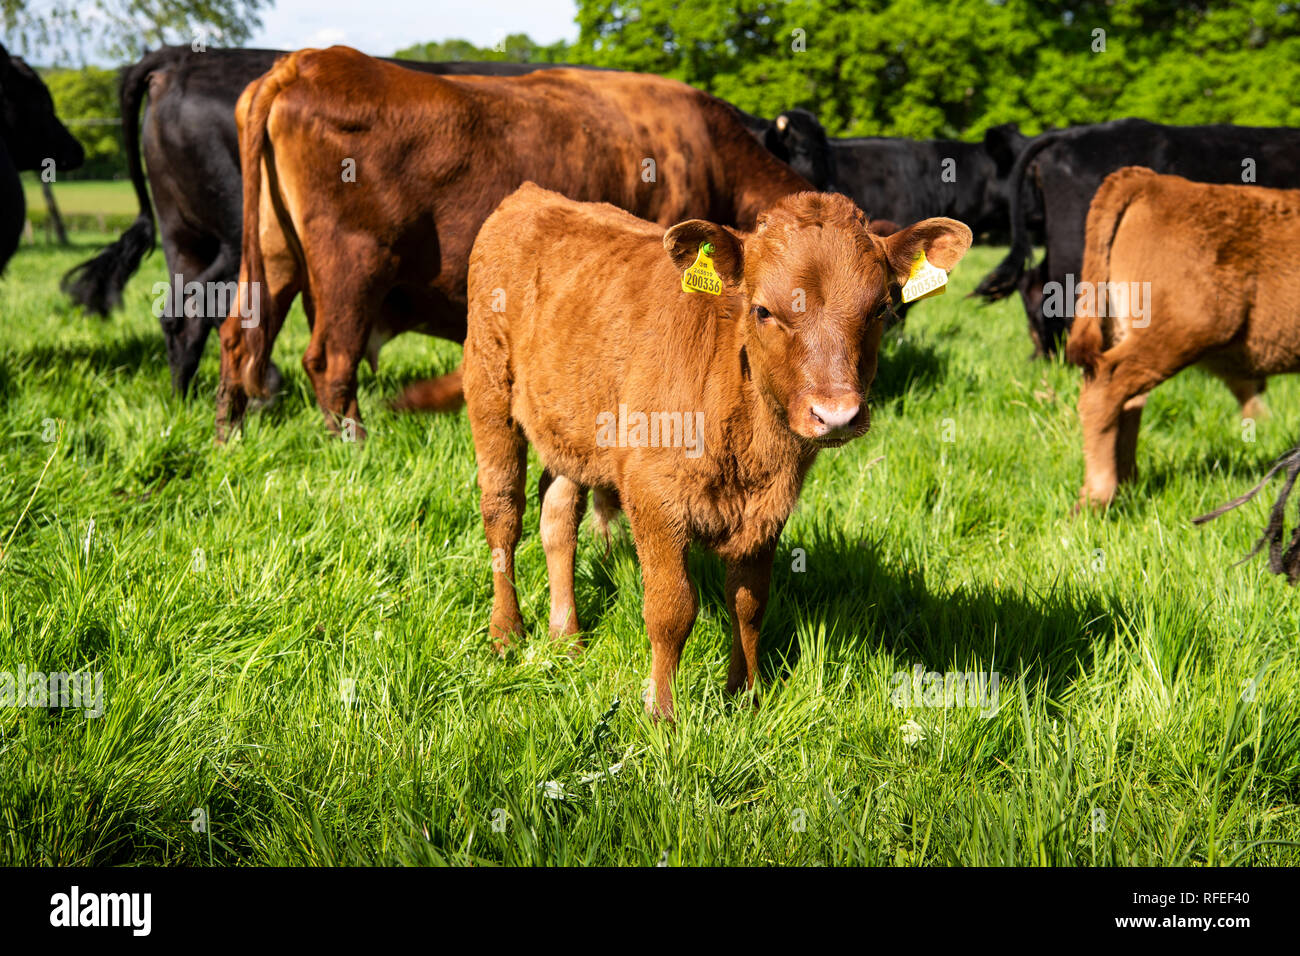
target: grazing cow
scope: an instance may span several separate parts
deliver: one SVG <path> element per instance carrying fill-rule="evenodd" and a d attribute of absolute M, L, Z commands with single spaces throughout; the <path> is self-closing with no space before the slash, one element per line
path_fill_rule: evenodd
<path fill-rule="evenodd" d="M 25 220 L 25 199 L 18 173 L 24 170 L 45 170 L 47 162 L 52 160 L 57 171 L 79 168 L 84 159 L 83 147 L 56 116 L 49 91 L 39 77 L 22 59 L 12 56 L 0 44 L 0 275 L 16 250 L 20 240 Z"/>
<path fill-rule="evenodd" d="M 242 194 L 235 109 L 240 94 L 286 53 L 280 50 L 215 49 L 197 53 L 187 46 L 166 46 L 149 54 L 121 71 L 120 104 L 128 169 L 140 209 L 135 221 L 120 238 L 63 277 L 63 290 L 91 313 L 103 316 L 122 303 L 123 288 L 155 241 L 155 206 L 169 277 L 182 291 L 175 294 L 188 307 L 167 310 L 160 316 L 175 393 L 185 395 L 200 362 L 210 330 L 225 320 L 226 310 L 211 316 L 198 306 L 206 297 L 184 296 L 183 290 L 232 286 L 238 280 L 242 216 Z M 540 68 L 539 64 L 393 61 L 413 70 L 441 75 L 470 74 L 520 75 Z M 139 117 L 147 97 L 149 107 L 142 126 Z"/>
<path fill-rule="evenodd" d="M 702 219 L 681 222 L 667 231 L 608 205 L 578 203 L 529 183 L 502 202 L 481 229 L 471 255 L 464 380 L 495 587 L 490 633 L 500 649 L 524 629 L 514 587 L 514 552 L 521 534 L 528 444 L 542 459 L 541 532 L 551 585 L 551 636 L 570 639 L 578 634 L 573 573 L 577 531 L 590 487 L 607 518 L 616 502 L 627 513 L 643 574 L 645 620 L 652 649 L 653 713 L 672 718 L 672 678 L 697 614 L 696 594 L 687 573 L 688 548 L 697 541 L 723 558 L 733 638 L 727 689 L 753 688 L 757 682 L 759 634 L 777 541 L 819 449 L 841 445 L 868 430 L 867 394 L 875 373 L 884 312 L 922 252 L 936 270 L 951 270 L 972 242 L 969 228 L 950 219 L 928 219 L 885 238 L 871 234 L 861 209 L 843 195 L 803 192 L 771 203 L 748 235 Z"/>
<path fill-rule="evenodd" d="M 932 216 L 946 216 L 968 223 L 976 236 L 1003 243 L 1010 230 L 1007 180 L 1019 152 L 1029 141 L 1013 122 L 989 129 L 980 143 L 945 140 L 917 140 L 883 137 L 831 139 L 836 185 L 870 215 L 908 224 Z"/>
<path fill-rule="evenodd" d="M 746 226 L 777 197 L 807 189 L 809 184 L 756 142 L 728 104 L 677 81 L 642 74 L 556 69 L 510 78 L 425 76 L 379 61 L 345 47 L 292 53 L 246 91 L 237 106 L 245 196 L 241 286 L 255 291 L 221 327 L 222 375 L 218 391 L 217 440 L 241 420 L 249 395 L 261 397 L 272 344 L 294 297 L 302 290 L 313 337 L 303 361 L 329 426 L 337 430 L 342 420 L 359 421 L 356 370 L 363 357 L 374 365 L 383 342 L 408 329 L 463 342 L 465 331 L 465 286 L 470 248 L 479 227 L 499 201 L 528 179 L 581 200 L 608 201 L 664 225 L 697 215 Z M 407 406 L 443 408 L 460 401 L 459 374 L 407 389 Z"/>
<path fill-rule="evenodd" d="M 1108 176 L 1094 197 L 1088 214 L 1084 262 L 1075 323 L 1066 348 L 1067 359 L 1085 370 L 1078 405 L 1083 433 L 1086 475 L 1080 504 L 1104 505 L 1112 499 L 1118 484 L 1133 478 L 1138 431 L 1143 407 L 1151 390 L 1187 366 L 1198 364 L 1224 380 L 1241 404 L 1243 417 L 1259 415 L 1258 398 L 1269 376 L 1300 370 L 1300 268 L 1293 253 L 1300 252 L 1300 191 L 1199 183 L 1130 166 Z"/>
<path fill-rule="evenodd" d="M 242 192 L 235 110 L 239 96 L 251 82 L 268 72 L 286 50 L 216 49 L 196 53 L 184 45 L 155 50 L 121 72 L 120 105 L 128 168 L 139 206 L 139 217 L 119 239 L 64 275 L 63 290 L 92 314 L 105 315 L 121 304 L 123 288 L 155 241 L 155 209 L 169 276 L 181 286 L 202 289 L 233 284 L 238 278 L 241 242 Z M 752 134 L 805 175 L 824 175 L 828 163 L 824 132 L 809 115 L 795 109 L 773 121 L 741 114 Z M 225 313 L 205 316 L 195 307 L 193 314 L 161 315 L 174 391 L 186 395 L 211 329 L 225 320 Z M 427 62 L 394 60 L 401 67 L 436 75 L 519 76 L 555 65 L 502 62 Z M 141 125 L 140 114 L 147 98 L 148 108 Z"/>
<path fill-rule="evenodd" d="M 974 293 L 991 302 L 1019 290 L 1026 309 L 1035 356 L 1054 354 L 1070 327 L 1069 310 L 1060 308 L 1061 293 L 1082 266 L 1086 216 L 1094 193 L 1109 173 L 1126 165 L 1138 165 L 1208 183 L 1249 183 L 1278 188 L 1300 187 L 1300 129 L 1244 127 L 1225 125 L 1173 127 L 1132 118 L 1044 133 L 1022 151 L 1010 176 L 1012 247 L 1006 258 L 980 282 Z M 1025 196 L 1038 196 L 1044 217 L 1045 257 L 1033 270 L 1025 267 L 1033 250 Z"/>

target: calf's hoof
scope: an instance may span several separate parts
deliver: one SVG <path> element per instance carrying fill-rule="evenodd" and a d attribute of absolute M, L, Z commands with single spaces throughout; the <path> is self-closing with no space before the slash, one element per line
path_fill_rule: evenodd
<path fill-rule="evenodd" d="M 1085 485 L 1080 491 L 1079 497 L 1071 511 L 1071 516 L 1077 516 L 1086 511 L 1099 512 L 1106 510 L 1114 499 L 1115 493 L 1113 489 L 1108 493 L 1103 491 L 1091 490 Z"/>
<path fill-rule="evenodd" d="M 492 618 L 489 628 L 489 633 L 494 651 L 500 656 L 504 657 L 511 646 L 518 640 L 522 640 L 525 636 L 522 622 L 516 620 Z"/>

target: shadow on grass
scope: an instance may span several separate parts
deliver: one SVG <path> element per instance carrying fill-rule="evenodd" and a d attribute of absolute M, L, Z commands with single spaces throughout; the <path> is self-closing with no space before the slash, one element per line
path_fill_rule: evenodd
<path fill-rule="evenodd" d="M 898 658 L 900 670 L 920 664 L 928 671 L 987 669 L 991 660 L 1004 679 L 1022 676 L 1030 682 L 1042 681 L 1049 697 L 1057 700 L 1073 681 L 1090 668 L 1096 639 L 1113 640 L 1128 611 L 1063 583 L 1037 594 L 981 585 L 949 592 L 911 569 L 883 563 L 871 542 L 850 542 L 833 530 L 820 529 L 799 543 L 805 552 L 806 572 L 793 571 L 790 546 L 779 548 L 773 575 L 772 596 L 762 630 L 762 670 L 765 683 L 781 682 L 800 665 L 800 635 L 824 635 L 827 656 L 834 660 L 863 659 L 874 649 L 883 649 Z M 612 609 L 619 593 L 614 571 L 622 560 L 637 561 L 630 533 L 615 528 L 611 556 L 587 563 L 591 574 L 577 584 L 580 621 L 590 630 Z M 725 570 L 718 557 L 693 548 L 688 569 L 700 599 L 699 618 L 713 617 L 727 634 L 731 626 L 724 592 Z M 584 535 L 579 549 L 605 546 Z M 642 600 L 638 571 L 638 601 Z"/>
<path fill-rule="evenodd" d="M 135 368 L 150 366 L 166 367 L 165 348 L 161 332 L 155 330 L 147 333 L 125 331 L 110 338 L 92 341 L 62 341 L 40 344 L 12 353 L 16 362 L 41 367 L 62 367 L 71 363 L 85 361 L 94 369 L 109 370 L 122 367 Z M 69 322 L 100 322 L 96 319 L 69 317 Z"/>
<path fill-rule="evenodd" d="M 929 345 L 920 345 L 908 338 L 889 335 L 882 346 L 877 374 L 870 391 L 871 401 L 876 404 L 883 404 L 904 396 L 914 387 L 927 392 L 945 376 L 947 364 L 946 358 Z"/>
<path fill-rule="evenodd" d="M 1091 667 L 1092 647 L 1098 637 L 1112 638 L 1123 612 L 1062 582 L 1041 593 L 1029 594 L 983 584 L 950 591 L 912 569 L 882 562 L 872 542 L 849 542 L 837 533 L 819 529 L 804 545 L 808 571 L 793 573 L 788 552 L 779 552 L 774 583 L 774 598 L 764 630 L 765 670 L 778 679 L 799 665 L 799 633 L 824 635 L 827 653 L 832 659 L 860 658 L 872 648 L 884 649 L 899 659 L 900 666 L 923 665 L 926 671 L 985 669 L 991 660 L 1002 674 L 1043 681 L 1048 695 L 1057 698 L 1079 674 Z"/>

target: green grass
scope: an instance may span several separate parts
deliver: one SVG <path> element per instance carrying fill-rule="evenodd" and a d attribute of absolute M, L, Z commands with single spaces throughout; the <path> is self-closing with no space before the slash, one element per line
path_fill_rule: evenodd
<path fill-rule="evenodd" d="M 763 647 L 768 683 L 757 711 L 722 694 L 730 638 L 718 561 L 701 553 L 690 562 L 702 608 L 680 670 L 675 727 L 647 721 L 638 700 L 649 662 L 635 554 L 624 529 L 609 552 L 587 532 L 579 549 L 578 598 L 590 645 L 576 662 L 549 645 L 533 463 L 518 578 L 532 641 L 501 661 L 487 647 L 490 563 L 478 513 L 467 419 L 393 416 L 382 403 L 408 381 L 455 366 L 458 348 L 411 335 L 388 346 L 378 375 L 362 370 L 362 407 L 372 437 L 363 447 L 328 438 L 299 363 L 307 331 L 296 311 L 276 349 L 287 387 L 230 448 L 212 446 L 217 357 L 212 340 L 191 402 L 173 400 L 148 288 L 166 273 L 156 252 L 128 290 L 128 309 L 105 323 L 70 313 L 57 292 L 57 276 L 89 251 L 24 247 L 0 287 L 5 336 L 0 348 L 0 545 L 18 526 L 0 566 L 0 669 L 103 671 L 105 715 L 30 708 L 0 708 L 0 861 L 30 864 L 287 864 L 372 863 L 1294 865 L 1300 862 L 1300 680 L 1297 595 L 1256 561 L 1234 568 L 1265 520 L 1263 499 L 1203 528 L 1188 520 L 1247 488 L 1300 431 L 1299 383 L 1278 379 L 1267 397 L 1275 414 L 1247 444 L 1226 388 L 1191 371 L 1153 393 L 1138 454 L 1143 477 L 1106 515 L 1070 516 L 1082 474 L 1074 369 L 1032 361 L 1018 303 L 981 308 L 962 298 L 1002 252 L 977 248 L 954 276 L 952 292 L 921 305 L 884 347 L 869 435 L 818 460 L 781 543 Z M 1000 672 L 1000 710 L 987 720 L 970 708 L 904 710 L 891 704 L 891 674 L 926 669 Z M 46 419 L 63 422 L 61 441 L 45 443 Z M 195 832 L 194 810 L 207 811 L 208 832 Z"/>
<path fill-rule="evenodd" d="M 138 213 L 139 207 L 133 188 L 129 180 L 75 180 L 59 179 L 52 187 L 57 203 L 64 214 L 84 214 L 129 215 L 132 219 Z M 27 205 L 30 210 L 39 211 L 45 208 L 40 182 L 37 173 L 22 173 L 23 184 Z"/>

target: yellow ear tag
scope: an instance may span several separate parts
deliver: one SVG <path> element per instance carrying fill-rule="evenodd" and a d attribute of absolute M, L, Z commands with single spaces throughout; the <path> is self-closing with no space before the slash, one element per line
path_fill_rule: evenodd
<path fill-rule="evenodd" d="M 700 247 L 696 261 L 683 272 L 681 285 L 683 292 L 695 292 L 720 295 L 723 289 L 723 282 L 714 267 L 711 255 L 714 246 L 710 243 L 703 243 Z"/>
<path fill-rule="evenodd" d="M 914 263 L 907 281 L 901 288 L 901 298 L 903 303 L 908 303 L 932 296 L 942 294 L 946 291 L 947 274 L 944 270 L 929 263 L 924 252 L 920 252 Z"/>

